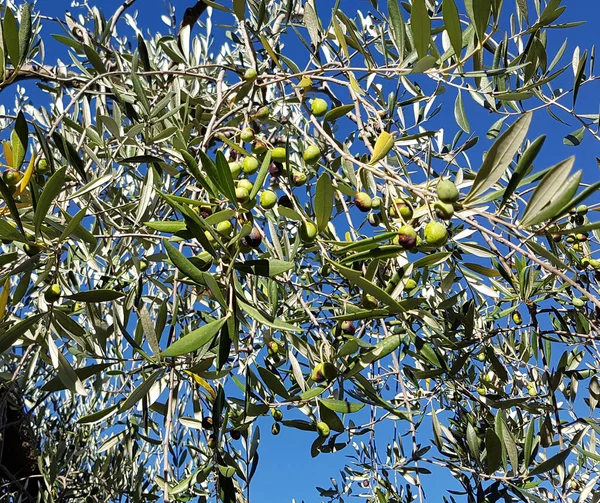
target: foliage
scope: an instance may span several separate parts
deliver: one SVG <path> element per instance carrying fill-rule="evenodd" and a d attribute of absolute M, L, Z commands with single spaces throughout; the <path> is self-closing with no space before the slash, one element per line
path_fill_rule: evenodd
<path fill-rule="evenodd" d="M 342 501 L 353 494 L 377 502 L 423 501 L 433 472 L 450 471 L 465 501 L 598 501 L 599 366 L 598 223 L 591 218 L 598 182 L 587 186 L 572 156 L 548 167 L 534 164 L 546 138 L 530 135 L 531 122 L 547 113 L 558 123 L 576 121 L 580 130 L 565 131 L 567 144 L 598 140 L 598 114 L 575 111 L 582 88 L 594 83 L 593 53 L 576 49 L 566 62 L 567 43 L 550 53 L 553 28 L 574 28 L 578 23 L 560 24 L 561 1 L 450 0 L 372 1 L 368 16 L 356 9 L 356 2 L 337 2 L 332 11 L 321 2 L 237 0 L 197 4 L 178 27 L 172 10 L 169 35 L 145 35 L 126 3 L 108 20 L 96 6 L 61 21 L 53 39 L 67 48 L 70 64 L 48 64 L 41 27 L 49 22 L 27 3 L 2 7 L 1 91 L 15 90 L 15 112 L 3 112 L 4 162 L 2 182 L 0 332 L 3 411 L 10 391 L 22 394 L 38 441 L 40 474 L 29 480 L 2 457 L 3 494 L 25 497 L 27 489 L 42 501 L 207 501 L 247 501 L 259 457 L 260 427 L 294 428 L 311 440 L 313 457 L 344 449 L 352 456 L 332 488 L 320 488 L 321 497 Z M 498 118 L 483 139 L 472 128 L 479 108 Z M 27 100 L 24 82 L 37 82 L 36 99 Z M 485 158 L 471 154 L 484 142 Z M 214 15 L 229 24 L 215 30 Z"/>

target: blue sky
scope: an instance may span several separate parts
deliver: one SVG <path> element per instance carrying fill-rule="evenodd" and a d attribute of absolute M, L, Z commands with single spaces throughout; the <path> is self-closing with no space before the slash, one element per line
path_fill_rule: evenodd
<path fill-rule="evenodd" d="M 276 438 L 270 434 L 270 419 L 261 422 L 262 438 L 260 453 L 261 457 L 252 492 L 255 501 L 304 501 L 308 502 L 321 501 L 313 487 L 318 486 L 327 488 L 331 485 L 330 477 L 338 477 L 339 468 L 346 462 L 345 457 L 354 453 L 350 448 L 340 453 L 311 458 L 310 449 L 315 434 L 284 428 Z M 536 164 L 543 168 L 553 164 L 571 155 L 577 155 L 577 169 L 584 169 L 584 181 L 589 183 L 598 180 L 599 173 L 595 158 L 600 155 L 599 144 L 588 136 L 578 148 L 563 146 L 563 136 L 579 127 L 573 120 L 569 120 L 572 128 L 558 127 L 545 112 L 537 112 L 529 137 L 534 138 L 541 134 L 547 134 L 548 138 Z M 600 17 L 600 1 L 563 0 L 568 9 L 560 20 L 564 22 L 586 20 L 590 21 L 587 25 L 565 31 L 569 44 L 563 60 L 568 61 L 576 45 L 586 50 L 600 41 L 597 24 Z M 139 10 L 138 23 L 142 30 L 166 32 L 167 27 L 159 17 L 167 12 L 162 0 L 139 0 L 129 11 Z M 472 128 L 481 138 L 476 152 L 484 152 L 492 142 L 485 139 L 485 132 L 498 118 L 467 102 L 467 112 Z M 600 83 L 596 83 L 583 89 L 579 98 L 578 110 L 598 114 L 600 102 Z M 37 10 L 47 16 L 63 17 L 65 10 L 74 11 L 69 0 L 38 1 Z M 56 43 L 48 36 L 52 33 L 59 33 L 59 29 L 53 30 L 48 23 L 44 28 L 43 35 L 46 45 L 46 62 L 51 65 L 59 50 L 62 61 L 68 61 L 63 47 Z M 424 482 L 430 501 L 439 501 L 435 489 L 441 486 L 445 490 L 452 481 L 445 475 L 440 479 L 437 473 L 433 484 Z M 342 1 L 341 6 L 351 18 L 353 8 L 368 11 L 371 5 L 367 0 Z M 90 0 L 90 4 L 98 4 L 104 11 L 107 17 L 121 4 L 122 0 Z M 452 137 L 456 129 L 450 110 L 435 121 L 449 120 L 447 138 Z M 559 33 L 551 33 L 550 53 L 555 52 L 565 38 Z M 317 7 L 325 12 L 336 3 L 331 0 L 319 0 Z M 7 107 L 12 105 L 12 93 L 4 92 L 0 99 Z M 223 13 L 216 13 L 215 22 L 231 23 L 231 18 Z M 179 14 L 194 1 L 174 2 Z M 505 0 L 506 8 L 513 9 L 513 1 Z M 389 438 L 390 431 L 380 431 L 385 439 Z M 213 33 L 219 38 L 219 28 L 215 26 Z M 568 78 L 572 78 L 572 74 L 567 72 Z"/>

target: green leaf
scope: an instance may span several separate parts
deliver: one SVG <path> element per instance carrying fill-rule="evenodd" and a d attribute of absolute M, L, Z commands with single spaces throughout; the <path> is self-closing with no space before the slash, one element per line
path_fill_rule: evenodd
<path fill-rule="evenodd" d="M 499 213 L 521 182 L 524 176 L 528 173 L 533 162 L 539 153 L 546 139 L 546 135 L 542 135 L 532 142 L 531 144 L 521 156 L 519 160 L 516 168 L 511 177 L 508 185 L 504 192 L 503 198 L 498 211 Z"/>
<path fill-rule="evenodd" d="M 23 235 L 25 234 L 24 228 L 21 221 L 18 209 L 13 198 L 12 193 L 0 176 L 0 192 L 6 203 L 11 214 L 18 228 Z"/>
<path fill-rule="evenodd" d="M 587 61 L 587 54 L 588 56 L 587 49 L 579 60 L 575 74 L 573 90 L 573 104 L 572 106 L 574 110 L 575 107 L 580 87 L 584 79 L 585 65 Z"/>
<path fill-rule="evenodd" d="M 487 471 L 489 475 L 493 474 L 500 466 L 502 462 L 502 445 L 499 438 L 493 429 L 489 428 L 486 430 L 485 441 L 487 456 L 486 458 L 487 462 Z"/>
<path fill-rule="evenodd" d="M 465 5 L 469 16 L 474 24 L 477 35 L 480 42 L 483 42 L 491 11 L 491 0 L 465 0 Z"/>
<path fill-rule="evenodd" d="M 114 405 L 93 413 L 82 417 L 76 422 L 79 424 L 93 424 L 101 421 L 115 414 L 118 410 L 119 404 Z"/>
<path fill-rule="evenodd" d="M 571 202 L 580 184 L 582 173 L 580 169 L 566 181 L 553 196 L 549 202 L 540 212 L 535 215 L 531 214 L 528 220 L 524 223 L 522 225 L 532 226 L 553 218 L 567 205 Z"/>
<path fill-rule="evenodd" d="M 479 464 L 480 457 L 479 446 L 479 442 L 476 431 L 470 422 L 467 425 L 466 436 L 469 449 L 474 460 Z"/>
<path fill-rule="evenodd" d="M 454 0 L 443 0 L 442 9 L 444 24 L 457 60 L 458 62 L 460 59 L 462 48 L 462 32 L 460 23 L 459 12 Z"/>
<path fill-rule="evenodd" d="M 503 176 L 505 172 L 526 136 L 532 119 L 533 113 L 528 113 L 521 117 L 502 134 L 492 146 L 488 152 L 482 165 L 477 174 L 472 187 L 464 202 L 465 204 L 471 201 L 491 187 Z"/>
<path fill-rule="evenodd" d="M 332 411 L 345 414 L 346 413 L 352 413 L 360 411 L 365 405 L 364 403 L 350 402 L 329 398 L 325 398 L 323 399 L 319 399 L 319 402 Z"/>
<path fill-rule="evenodd" d="M 552 201 L 555 196 L 561 189 L 567 180 L 574 164 L 575 158 L 571 157 L 552 167 L 546 174 L 534 191 L 527 205 L 520 224 L 524 226 L 529 226 L 529 220 L 534 218 Z"/>
<path fill-rule="evenodd" d="M 32 26 L 31 19 L 31 5 L 26 1 L 21 8 L 21 23 L 19 29 L 19 50 L 20 56 L 19 60 L 21 64 L 25 63 L 31 43 Z"/>
<path fill-rule="evenodd" d="M 568 146 L 579 146 L 583 140 L 586 131 L 585 127 L 581 127 L 581 128 L 577 130 L 572 132 L 563 138 L 563 143 Z"/>
<path fill-rule="evenodd" d="M 17 229 L 4 220 L 0 218 L 0 239 L 4 239 L 14 241 L 25 243 L 27 242 L 26 238 L 22 234 L 17 231 Z"/>
<path fill-rule="evenodd" d="M 411 12 L 411 29 L 414 43 L 417 54 L 419 60 L 427 56 L 431 38 L 431 19 L 429 16 L 425 0 L 413 0 Z"/>
<path fill-rule="evenodd" d="M 295 268 L 296 264 L 293 262 L 277 260 L 278 259 L 258 259 L 256 260 L 248 260 L 244 262 L 238 262 L 234 263 L 234 268 L 241 271 L 266 277 L 273 277 L 282 274 Z"/>
<path fill-rule="evenodd" d="M 6 7 L 4 11 L 3 30 L 4 40 L 4 44 L 6 48 L 8 57 L 14 68 L 18 68 L 20 61 L 19 36 L 19 29 L 17 20 L 10 7 Z"/>
<path fill-rule="evenodd" d="M 316 185 L 316 189 L 314 203 L 315 218 L 318 231 L 321 232 L 326 229 L 330 220 L 333 209 L 334 201 L 334 190 L 330 176 L 327 173 L 323 173 L 319 178 Z"/>
<path fill-rule="evenodd" d="M 392 135 L 386 131 L 383 131 L 379 136 L 375 144 L 373 153 L 369 162 L 370 165 L 372 165 L 384 158 L 394 146 L 394 139 Z"/>
<path fill-rule="evenodd" d="M 13 168 L 16 170 L 20 170 L 28 149 L 28 125 L 26 120 L 22 111 L 19 111 L 15 124 L 15 129 L 11 133 L 11 144 L 13 156 Z"/>
<path fill-rule="evenodd" d="M 216 155 L 216 168 L 219 174 L 219 182 L 225 196 L 237 207 L 237 200 L 232 175 L 227 161 L 223 153 L 219 150 Z"/>
<path fill-rule="evenodd" d="M 238 298 L 238 304 L 241 310 L 245 312 L 257 322 L 280 331 L 302 332 L 303 330 L 298 327 L 276 319 L 272 316 L 262 312 Z"/>
<path fill-rule="evenodd" d="M 163 371 L 163 369 L 157 370 L 150 376 L 139 386 L 133 390 L 126 400 L 119 405 L 119 413 L 122 413 L 133 407 L 134 405 L 146 396 L 158 378 L 159 378 Z"/>
<path fill-rule="evenodd" d="M 0 354 L 1 354 L 8 350 L 11 346 L 37 323 L 41 318 L 45 317 L 47 313 L 41 313 L 26 318 L 5 331 L 0 333 Z"/>
<path fill-rule="evenodd" d="M 216 188 L 214 183 L 206 179 L 200 170 L 196 161 L 194 157 L 185 149 L 181 149 L 180 152 L 185 162 L 189 172 L 203 188 L 207 190 L 213 197 L 217 197 L 218 192 Z M 206 162 L 212 162 L 209 158 Z"/>
<path fill-rule="evenodd" d="M 99 54 L 90 46 L 84 45 L 83 48 L 87 58 L 89 62 L 98 74 L 103 74 L 107 73 L 107 71 L 103 61 Z"/>
<path fill-rule="evenodd" d="M 557 218 L 567 213 L 572 209 L 576 207 L 591 196 L 595 194 L 600 188 L 600 181 L 596 182 L 585 189 L 578 195 L 570 200 L 556 215 L 556 219 Z"/>
<path fill-rule="evenodd" d="M 271 153 L 269 150 L 264 156 L 260 169 L 255 178 L 252 189 L 249 195 L 249 201 L 254 201 L 258 193 L 262 188 L 265 179 L 269 171 L 269 167 L 271 163 Z M 234 193 L 235 196 L 235 190 Z"/>
<path fill-rule="evenodd" d="M 392 33 L 398 52 L 401 61 L 403 61 L 406 50 L 406 27 L 400 8 L 398 0 L 388 0 L 388 15 L 389 15 Z"/>
<path fill-rule="evenodd" d="M 110 363 L 105 363 L 101 364 L 94 364 L 89 366 L 76 369 L 74 371 L 77 377 L 82 381 L 87 379 L 93 376 L 98 374 L 107 368 L 111 367 L 114 364 Z M 52 392 L 60 391 L 66 389 L 66 387 L 58 376 L 49 381 L 44 385 L 41 388 L 43 391 Z"/>
<path fill-rule="evenodd" d="M 65 297 L 69 299 L 81 302 L 106 302 L 116 300 L 125 296 L 125 294 L 114 290 L 106 289 L 100 289 L 96 290 L 90 290 L 76 293 Z"/>
<path fill-rule="evenodd" d="M 258 371 L 260 375 L 264 382 L 272 393 L 280 396 L 286 399 L 289 398 L 290 395 L 279 376 L 265 368 L 259 366 Z"/>
<path fill-rule="evenodd" d="M 171 234 L 182 231 L 186 229 L 186 225 L 185 221 L 181 220 L 170 220 L 168 221 L 158 221 L 144 222 L 144 225 L 152 229 L 160 232 L 171 233 Z"/>
<path fill-rule="evenodd" d="M 41 227 L 47 214 L 50 209 L 53 202 L 60 193 L 64 184 L 66 173 L 66 167 L 63 167 L 54 173 L 46 183 L 43 191 L 38 200 L 34 215 L 34 223 L 35 233 L 39 236 Z"/>
<path fill-rule="evenodd" d="M 406 310 L 392 297 L 386 292 L 362 276 L 362 272 L 345 267 L 338 263 L 331 261 L 328 262 L 344 277 L 354 285 L 360 288 L 363 292 L 371 295 L 399 313 Z"/>
<path fill-rule="evenodd" d="M 169 257 L 177 269 L 178 269 L 188 277 L 199 284 L 204 284 L 204 277 L 202 272 L 187 258 L 168 241 L 164 241 L 165 250 L 166 250 Z"/>
<path fill-rule="evenodd" d="M 211 322 L 182 336 L 178 340 L 171 344 L 168 348 L 161 352 L 161 355 L 165 357 L 175 357 L 191 353 L 212 342 L 228 318 L 223 318 L 212 322 Z"/>
<path fill-rule="evenodd" d="M 555 468 L 566 460 L 571 453 L 572 447 L 570 447 L 565 450 L 560 452 L 543 462 L 539 464 L 532 470 L 529 473 L 530 476 L 538 474 L 547 472 Z"/>
<path fill-rule="evenodd" d="M 303 400 L 310 400 L 320 395 L 325 391 L 326 391 L 327 387 L 321 386 L 316 386 L 303 393 L 299 395 L 299 399 Z"/>
<path fill-rule="evenodd" d="M 239 21 L 243 21 L 244 20 L 246 15 L 245 12 L 246 0 L 234 0 L 233 2 L 233 6 L 234 12 Z"/>
<path fill-rule="evenodd" d="M 470 133 L 470 126 L 463 104 L 462 98 L 462 94 L 459 89 L 455 102 L 454 113 L 455 119 L 460 128 L 467 133 Z"/>
<path fill-rule="evenodd" d="M 353 110 L 354 110 L 355 106 L 353 105 L 343 105 L 333 108 L 327 112 L 323 119 L 324 122 L 333 122 L 342 117 L 346 115 Z"/>
<path fill-rule="evenodd" d="M 400 335 L 395 334 L 387 337 L 381 341 L 372 349 L 361 355 L 359 358 L 349 370 L 344 373 L 344 378 L 350 378 L 357 374 L 366 368 L 372 363 L 382 359 L 396 350 L 402 341 Z"/>
<path fill-rule="evenodd" d="M 59 242 L 63 242 L 65 240 L 70 237 L 77 228 L 85 216 L 88 208 L 82 208 L 75 216 L 71 217 L 67 215 L 66 216 L 69 220 L 67 225 L 61 234 L 59 238 Z"/>

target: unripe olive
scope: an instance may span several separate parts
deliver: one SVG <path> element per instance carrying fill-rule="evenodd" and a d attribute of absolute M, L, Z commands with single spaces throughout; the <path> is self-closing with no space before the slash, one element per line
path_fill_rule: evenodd
<path fill-rule="evenodd" d="M 279 352 L 279 345 L 276 341 L 272 340 L 268 342 L 267 347 L 267 351 L 269 356 L 274 356 L 278 354 Z"/>
<path fill-rule="evenodd" d="M 406 281 L 405 286 L 405 291 L 408 291 L 412 290 L 417 287 L 417 283 L 414 279 L 410 278 Z"/>
<path fill-rule="evenodd" d="M 518 325 L 522 324 L 523 320 L 521 315 L 518 311 L 514 311 L 512 315 L 513 322 Z"/>
<path fill-rule="evenodd" d="M 362 304 L 363 308 L 370 310 L 377 309 L 379 306 L 379 301 L 373 296 L 369 294 L 365 294 L 362 298 Z"/>
<path fill-rule="evenodd" d="M 311 103 L 311 111 L 316 117 L 320 117 L 326 114 L 328 110 L 328 103 L 323 99 L 319 98 L 315 98 Z"/>
<path fill-rule="evenodd" d="M 300 234 L 301 240 L 305 243 L 310 243 L 314 242 L 318 234 L 318 230 L 316 226 L 313 222 L 307 221 L 303 221 L 300 227 Z"/>
<path fill-rule="evenodd" d="M 436 186 L 436 190 L 438 197 L 442 202 L 447 203 L 453 203 L 458 201 L 459 197 L 459 192 L 456 186 L 452 181 L 448 180 L 440 180 Z"/>
<path fill-rule="evenodd" d="M 264 107 L 259 108 L 255 114 L 254 113 L 254 118 L 259 120 L 263 120 L 268 118 L 270 115 L 270 111 L 268 107 L 266 106 L 262 106 Z"/>
<path fill-rule="evenodd" d="M 426 226 L 424 232 L 425 240 L 430 246 L 439 247 L 443 246 L 446 242 L 448 238 L 448 232 L 444 224 L 438 222 L 430 221 Z"/>
<path fill-rule="evenodd" d="M 258 140 L 260 141 L 255 141 L 252 146 L 252 151 L 254 154 L 261 155 L 267 152 L 268 148 L 267 144 L 265 142 Z"/>
<path fill-rule="evenodd" d="M 140 259 L 139 266 L 140 271 L 143 272 L 148 269 L 149 265 L 148 262 L 144 259 Z"/>
<path fill-rule="evenodd" d="M 584 306 L 586 302 L 587 301 L 583 298 L 573 298 L 572 302 L 573 306 L 579 308 Z"/>
<path fill-rule="evenodd" d="M 251 175 L 257 172 L 259 167 L 259 161 L 254 157 L 245 157 L 242 162 L 242 168 L 243 172 L 247 175 Z"/>
<path fill-rule="evenodd" d="M 248 127 L 242 129 L 240 135 L 240 139 L 244 142 L 251 142 L 255 139 L 255 134 L 252 128 Z"/>
<path fill-rule="evenodd" d="M 330 428 L 327 424 L 327 423 L 321 421 L 316 424 L 317 431 L 321 437 L 328 437 L 330 434 Z"/>
<path fill-rule="evenodd" d="M 371 205 L 371 209 L 378 209 L 380 208 L 382 204 L 382 200 L 380 197 L 376 196 L 377 197 L 372 198 Z"/>
<path fill-rule="evenodd" d="M 36 172 L 39 174 L 44 174 L 48 172 L 49 168 L 49 167 L 48 163 L 46 159 L 40 159 L 36 167 Z"/>
<path fill-rule="evenodd" d="M 236 199 L 237 201 L 241 203 L 248 201 L 249 197 L 249 193 L 247 189 L 241 186 L 239 186 L 235 189 Z"/>
<path fill-rule="evenodd" d="M 285 162 L 287 158 L 287 152 L 285 148 L 283 147 L 277 147 L 271 150 L 271 160 L 275 162 Z"/>
<path fill-rule="evenodd" d="M 445 220 L 449 220 L 453 217 L 454 213 L 454 208 L 452 203 L 447 203 L 440 200 L 435 202 L 434 206 L 434 210 L 438 218 Z"/>
<path fill-rule="evenodd" d="M 346 320 L 347 321 L 343 321 L 340 325 L 340 328 L 343 333 L 347 335 L 354 335 L 356 331 L 355 325 L 352 321 Z"/>
<path fill-rule="evenodd" d="M 253 184 L 250 180 L 246 179 L 241 179 L 243 180 L 239 180 L 237 186 L 245 189 L 249 192 L 251 192 L 253 188 Z"/>
<path fill-rule="evenodd" d="M 6 170 L 3 175 L 3 179 L 6 185 L 11 189 L 15 187 L 18 183 L 21 180 L 22 176 L 18 171 L 14 170 Z"/>
<path fill-rule="evenodd" d="M 23 249 L 27 255 L 31 257 L 36 255 L 41 252 L 42 248 L 41 246 L 35 243 L 28 243 L 24 244 Z"/>
<path fill-rule="evenodd" d="M 208 416 L 202 418 L 202 428 L 206 430 L 212 430 L 213 428 L 213 421 L 212 417 Z"/>
<path fill-rule="evenodd" d="M 270 190 L 266 190 L 261 193 L 260 198 L 260 204 L 263 209 L 271 209 L 276 205 L 277 201 L 277 197 L 276 193 Z"/>
<path fill-rule="evenodd" d="M 307 180 L 307 177 L 305 173 L 297 171 L 292 172 L 292 182 L 294 186 L 299 187 L 305 184 Z"/>
<path fill-rule="evenodd" d="M 244 78 L 247 82 L 251 82 L 255 81 L 258 75 L 257 70 L 253 68 L 249 68 L 245 71 L 244 76 Z"/>
<path fill-rule="evenodd" d="M 61 295 L 61 289 L 59 284 L 52 284 L 44 293 L 44 297 L 47 303 L 53 303 L 59 300 L 59 299 Z"/>
<path fill-rule="evenodd" d="M 581 205 L 577 207 L 576 211 L 578 215 L 586 215 L 588 211 L 588 209 L 587 205 Z"/>
<path fill-rule="evenodd" d="M 217 439 L 215 435 L 213 434 L 211 434 L 208 439 L 207 442 L 207 446 L 212 449 L 216 449 L 217 447 Z"/>
<path fill-rule="evenodd" d="M 407 222 L 412 219 L 413 215 L 413 210 L 409 202 L 401 198 L 397 198 L 392 204 L 389 213 L 392 218 L 401 218 Z"/>
<path fill-rule="evenodd" d="M 303 158 L 306 163 L 310 165 L 316 164 L 319 160 L 321 156 L 321 152 L 318 146 L 314 145 L 309 145 L 305 150 L 303 154 Z"/>
<path fill-rule="evenodd" d="M 230 162 L 229 164 L 229 168 L 233 179 L 235 179 L 239 176 L 242 171 L 242 165 L 240 162 L 234 161 L 236 162 Z"/>
<path fill-rule="evenodd" d="M 283 418 L 283 414 L 281 410 L 277 409 L 272 409 L 271 412 L 273 419 L 278 422 L 282 421 Z"/>
<path fill-rule="evenodd" d="M 308 91 L 312 88 L 313 82 L 312 84 L 312 79 L 308 76 L 304 76 L 303 75 L 297 87 L 301 89 L 306 92 L 307 91 Z"/>
<path fill-rule="evenodd" d="M 280 424 L 277 422 L 272 425 L 271 432 L 275 436 L 279 434 L 281 429 Z"/>
<path fill-rule="evenodd" d="M 229 236 L 231 235 L 233 231 L 233 227 L 232 223 L 228 220 L 224 220 L 226 221 L 219 222 L 216 227 L 217 232 L 225 236 Z"/>

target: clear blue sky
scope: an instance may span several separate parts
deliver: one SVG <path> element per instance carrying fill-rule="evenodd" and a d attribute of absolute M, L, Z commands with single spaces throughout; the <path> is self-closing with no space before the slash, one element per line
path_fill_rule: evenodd
<path fill-rule="evenodd" d="M 330 486 L 330 477 L 338 477 L 340 468 L 345 461 L 345 456 L 354 454 L 351 448 L 334 455 L 321 455 L 313 460 L 310 455 L 310 447 L 315 434 L 284 428 L 279 436 L 273 437 L 270 433 L 271 420 L 264 420 L 262 426 L 261 459 L 252 490 L 253 499 L 258 502 L 265 501 L 288 502 L 294 497 L 298 503 L 303 500 L 308 503 L 321 500 L 313 487 L 318 486 L 326 488 Z M 600 155 L 600 146 L 588 136 L 578 148 L 564 146 L 562 140 L 568 129 L 557 127 L 545 112 L 538 112 L 535 117 L 530 135 L 531 139 L 542 133 L 549 135 L 545 147 L 537 162 L 542 167 L 546 167 L 573 154 L 577 155 L 577 167 L 584 170 L 584 182 L 592 182 L 598 179 L 599 171 L 594 158 Z M 560 33 L 553 33 L 550 53 L 553 54 L 564 39 L 562 33 L 570 38 L 564 61 L 568 60 L 575 46 L 579 45 L 584 50 L 599 42 L 598 21 L 600 17 L 600 1 L 564 0 L 567 10 L 561 21 L 589 20 L 587 25 Z M 167 12 L 162 0 L 139 0 L 129 12 L 139 11 L 138 24 L 143 31 L 149 30 L 166 32 L 166 27 L 159 17 Z M 497 118 L 468 102 L 467 111 L 472 128 L 480 137 L 480 143 L 477 147 L 481 153 L 489 147 L 490 141 L 485 139 L 485 132 Z M 65 10 L 76 11 L 70 7 L 70 0 L 40 0 L 36 9 L 44 15 L 63 17 Z M 579 100 L 579 109 L 595 113 L 599 111 L 600 83 L 583 90 Z M 68 61 L 63 47 L 53 41 L 49 35 L 60 31 L 51 29 L 47 22 L 43 34 L 46 44 L 46 62 L 52 64 L 59 50 L 62 61 Z M 430 502 L 440 501 L 436 488 L 446 489 L 451 480 L 446 476 L 424 481 Z M 353 10 L 362 9 L 366 13 L 372 5 L 367 0 L 341 1 L 342 9 L 353 18 Z M 122 0 L 90 0 L 90 4 L 97 5 L 105 11 L 107 18 L 121 4 Z M 336 3 L 332 0 L 318 0 L 318 8 L 325 13 Z M 179 14 L 195 1 L 178 0 L 173 2 Z M 4 92 L 0 98 L 0 103 L 12 106 L 12 92 Z M 231 22 L 231 18 L 222 13 L 216 13 L 215 21 Z M 440 122 L 450 131 L 446 134 L 451 137 L 457 129 L 451 121 L 448 125 Z M 441 114 L 435 121 L 452 120 L 451 109 L 449 114 Z M 504 9 L 513 9 L 514 1 L 506 0 Z M 220 40 L 219 28 L 215 25 L 213 33 Z M 386 441 L 390 432 L 380 432 Z M 573 120 L 571 130 L 576 130 L 577 126 Z M 572 73 L 567 73 L 568 77 L 572 79 Z"/>

